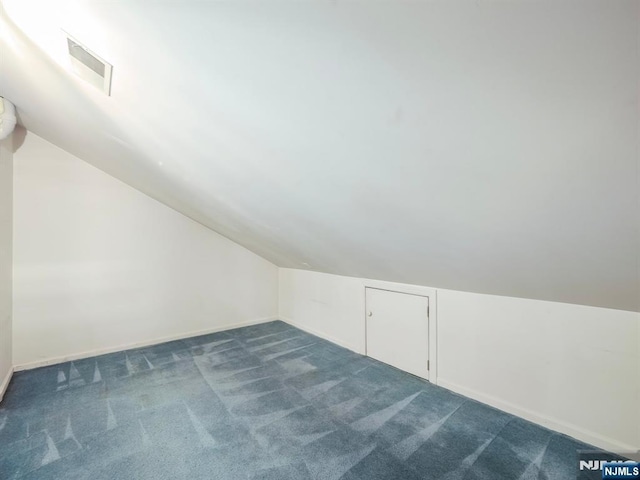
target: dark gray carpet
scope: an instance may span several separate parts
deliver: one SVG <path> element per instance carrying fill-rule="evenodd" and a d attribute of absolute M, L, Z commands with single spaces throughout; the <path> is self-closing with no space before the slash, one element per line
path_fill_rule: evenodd
<path fill-rule="evenodd" d="M 282 479 L 400 479 L 483 480 L 576 479 L 578 450 L 589 446 L 438 387 L 279 322 L 264 324 L 17 373 L 0 408 L 0 479 L 75 480 Z"/>

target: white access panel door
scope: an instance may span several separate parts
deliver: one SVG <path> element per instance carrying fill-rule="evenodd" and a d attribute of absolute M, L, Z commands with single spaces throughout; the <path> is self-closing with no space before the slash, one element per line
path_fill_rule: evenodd
<path fill-rule="evenodd" d="M 429 356 L 429 316 L 429 297 L 384 290 L 366 287 L 366 354 L 373 358 L 425 379 L 429 378 L 428 364 Z"/>

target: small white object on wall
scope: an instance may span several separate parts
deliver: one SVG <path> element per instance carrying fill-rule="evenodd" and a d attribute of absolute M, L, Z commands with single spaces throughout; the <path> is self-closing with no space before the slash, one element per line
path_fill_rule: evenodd
<path fill-rule="evenodd" d="M 0 140 L 7 138 L 13 131 L 17 122 L 15 107 L 11 102 L 0 96 Z"/>

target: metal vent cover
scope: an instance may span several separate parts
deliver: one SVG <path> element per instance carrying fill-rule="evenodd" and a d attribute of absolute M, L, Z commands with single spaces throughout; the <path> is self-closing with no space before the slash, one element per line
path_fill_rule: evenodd
<path fill-rule="evenodd" d="M 80 77 L 105 93 L 110 96 L 111 88 L 111 81 L 112 65 L 107 62 L 69 34 L 63 31 L 66 41 L 70 64 L 73 71 Z"/>

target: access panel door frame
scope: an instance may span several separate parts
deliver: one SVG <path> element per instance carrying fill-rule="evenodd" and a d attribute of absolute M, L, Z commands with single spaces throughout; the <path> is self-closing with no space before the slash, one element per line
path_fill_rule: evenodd
<path fill-rule="evenodd" d="M 410 292 L 377 287 L 365 286 L 365 352 L 368 356 L 401 369 L 415 375 L 428 380 L 436 376 L 431 374 L 431 331 L 430 312 L 431 302 L 430 296 L 420 292 Z"/>

